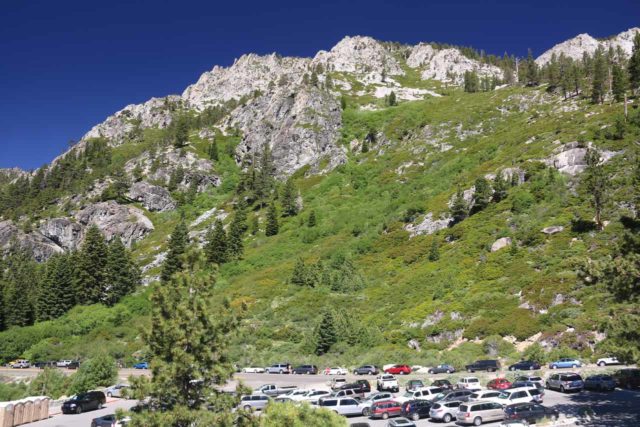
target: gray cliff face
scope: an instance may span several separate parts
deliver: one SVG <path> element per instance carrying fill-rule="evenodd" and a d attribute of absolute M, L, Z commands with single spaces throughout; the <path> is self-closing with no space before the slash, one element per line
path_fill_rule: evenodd
<path fill-rule="evenodd" d="M 176 205 L 168 190 L 158 186 L 152 185 L 143 181 L 134 183 L 129 190 L 128 197 L 142 203 L 144 207 L 150 211 L 157 211 L 161 212 L 175 209 Z"/>
<path fill-rule="evenodd" d="M 67 218 L 55 218 L 44 221 L 39 225 L 39 232 L 64 250 L 72 250 L 77 249 L 84 236 L 84 227 L 81 225 Z"/>
<path fill-rule="evenodd" d="M 63 249 L 37 231 L 33 232 L 27 234 L 20 229 L 10 220 L 0 221 L 0 251 L 5 252 L 13 247 L 17 247 L 28 251 L 33 254 L 34 258 L 38 261 L 44 261 L 54 254 L 63 252 Z"/>
<path fill-rule="evenodd" d="M 114 201 L 110 201 L 92 204 L 88 206 L 75 214 L 75 218 L 84 226 L 96 225 L 100 230 L 108 241 L 117 237 L 121 238 L 123 242 L 126 246 L 130 246 L 134 242 L 141 239 L 154 229 L 152 222 L 148 219 L 140 209 L 133 207 L 120 205 Z"/>
<path fill-rule="evenodd" d="M 279 88 L 273 92 L 262 96 L 233 111 L 230 118 L 231 123 L 241 129 L 244 135 L 243 140 L 236 150 L 236 155 L 239 162 L 250 162 L 255 158 L 259 158 L 264 143 L 269 144 L 277 172 L 280 177 L 289 176 L 303 166 L 311 166 L 311 172 L 319 172 L 325 169 L 329 170 L 346 161 L 346 153 L 336 144 L 341 126 L 341 108 L 336 98 L 328 92 L 310 86 L 301 86 L 297 91 L 286 88 Z"/>

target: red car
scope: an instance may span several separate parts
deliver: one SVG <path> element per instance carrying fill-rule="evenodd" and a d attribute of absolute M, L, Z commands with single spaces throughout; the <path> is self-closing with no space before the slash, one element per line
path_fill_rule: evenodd
<path fill-rule="evenodd" d="M 499 390 L 503 390 L 508 389 L 513 384 L 505 378 L 497 378 L 492 380 L 487 383 L 487 387 L 488 389 Z"/>
<path fill-rule="evenodd" d="M 372 405 L 370 415 L 371 418 L 375 418 L 388 419 L 389 417 L 393 417 L 402 415 L 402 407 L 400 403 L 395 401 L 389 400 L 377 402 Z"/>
<path fill-rule="evenodd" d="M 412 372 L 411 368 L 407 365 L 394 365 L 394 366 L 387 368 L 384 372 L 388 374 L 398 375 L 402 375 L 409 374 Z"/>

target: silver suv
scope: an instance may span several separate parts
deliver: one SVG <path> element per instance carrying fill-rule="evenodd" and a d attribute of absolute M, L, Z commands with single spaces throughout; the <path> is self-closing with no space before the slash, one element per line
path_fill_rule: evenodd
<path fill-rule="evenodd" d="M 361 410 L 358 405 L 360 403 L 354 398 L 324 398 L 319 401 L 319 406 L 337 413 L 344 416 L 357 415 L 361 415 Z"/>
<path fill-rule="evenodd" d="M 550 375 L 545 384 L 547 389 L 554 389 L 564 393 L 568 391 L 581 391 L 584 387 L 584 382 L 582 378 L 579 374 L 575 373 L 559 373 Z"/>
<path fill-rule="evenodd" d="M 498 421 L 504 419 L 504 412 L 503 407 L 499 403 L 487 401 L 480 401 L 478 402 L 470 402 L 461 404 L 456 415 L 457 422 L 463 424 L 471 424 L 478 426 L 486 422 Z"/>
<path fill-rule="evenodd" d="M 272 374 L 290 374 L 290 370 L 291 366 L 289 364 L 285 364 L 279 363 L 281 364 L 275 364 L 267 368 L 267 373 Z"/>
<path fill-rule="evenodd" d="M 247 411 L 260 410 L 264 409 L 267 404 L 268 404 L 270 400 L 269 396 L 263 395 L 247 395 L 242 397 L 240 403 L 237 407 L 247 410 Z"/>
<path fill-rule="evenodd" d="M 464 402 L 458 401 L 448 401 L 442 402 L 434 403 L 430 410 L 429 414 L 431 419 L 438 420 L 448 423 L 457 416 L 459 406 Z"/>

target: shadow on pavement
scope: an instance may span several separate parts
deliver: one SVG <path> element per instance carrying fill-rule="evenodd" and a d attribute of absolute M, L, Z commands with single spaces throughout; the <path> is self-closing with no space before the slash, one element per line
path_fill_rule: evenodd
<path fill-rule="evenodd" d="M 622 390 L 617 390 L 613 392 L 602 392 L 584 391 L 580 393 L 573 393 L 565 395 L 571 402 L 554 405 L 554 407 L 564 414 L 577 416 L 582 420 L 581 425 L 596 427 L 609 427 L 640 426 L 640 392 L 636 391 Z M 592 415 L 590 416 L 584 416 L 589 409 Z"/>

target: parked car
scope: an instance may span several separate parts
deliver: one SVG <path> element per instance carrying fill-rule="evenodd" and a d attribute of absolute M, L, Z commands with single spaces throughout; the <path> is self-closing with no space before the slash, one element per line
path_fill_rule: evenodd
<path fill-rule="evenodd" d="M 422 380 L 417 379 L 413 379 L 408 381 L 405 387 L 406 392 L 407 391 L 411 391 L 419 389 L 423 387 L 424 387 L 424 382 L 423 384 Z"/>
<path fill-rule="evenodd" d="M 500 365 L 499 361 L 495 360 L 478 360 L 473 363 L 465 366 L 466 370 L 471 373 L 478 371 L 482 371 L 493 372 L 500 370 Z"/>
<path fill-rule="evenodd" d="M 101 391 L 90 391 L 85 393 L 81 393 L 65 401 L 62 405 L 61 410 L 63 414 L 78 414 L 90 410 L 101 409 L 106 402 L 106 395 Z"/>
<path fill-rule="evenodd" d="M 453 389 L 454 387 L 452 383 L 449 380 L 445 379 L 439 379 L 432 382 L 431 386 L 439 387 L 445 389 Z"/>
<path fill-rule="evenodd" d="M 126 393 L 130 386 L 127 384 L 119 383 L 121 384 L 116 384 L 105 389 L 104 392 L 107 397 L 125 397 Z"/>
<path fill-rule="evenodd" d="M 363 394 L 372 392 L 371 391 L 371 387 L 369 381 L 365 380 L 357 380 L 356 382 L 344 384 L 345 385 L 340 386 L 339 390 L 348 389 L 353 389 Z"/>
<path fill-rule="evenodd" d="M 57 363 L 54 361 L 39 361 L 34 363 L 31 365 L 35 368 L 43 369 L 46 368 L 53 368 L 57 367 Z"/>
<path fill-rule="evenodd" d="M 510 389 L 502 391 L 498 398 L 502 403 L 503 406 L 518 403 L 536 402 L 541 403 L 545 394 L 536 388 L 519 388 L 517 389 Z"/>
<path fill-rule="evenodd" d="M 271 396 L 278 396 L 283 395 L 298 388 L 295 386 L 278 386 L 274 384 L 266 384 L 261 386 L 254 391 L 254 394 L 257 394 Z"/>
<path fill-rule="evenodd" d="M 629 389 L 640 387 L 640 369 L 632 368 L 617 370 L 613 375 L 615 379 L 618 386 L 622 388 Z"/>
<path fill-rule="evenodd" d="M 502 390 L 507 389 L 511 387 L 512 383 L 505 378 L 497 378 L 490 380 L 487 384 L 487 388 L 495 390 Z"/>
<path fill-rule="evenodd" d="M 377 391 L 388 391 L 397 392 L 399 391 L 399 387 L 397 379 L 392 375 L 384 374 L 386 375 L 379 375 L 376 380 L 377 386 Z"/>
<path fill-rule="evenodd" d="M 537 403 L 530 403 L 520 403 L 509 405 L 504 408 L 505 418 L 507 420 L 524 420 L 530 423 L 535 423 L 538 421 L 546 418 L 556 420 L 559 416 L 558 410 L 546 407 Z"/>
<path fill-rule="evenodd" d="M 566 368 L 574 368 L 582 367 L 582 363 L 579 360 L 571 358 L 562 358 L 558 360 L 550 363 L 549 366 L 551 369 Z"/>
<path fill-rule="evenodd" d="M 595 362 L 598 366 L 602 367 L 610 365 L 618 365 L 622 363 L 615 357 L 603 357 L 605 358 L 600 358 Z"/>
<path fill-rule="evenodd" d="M 372 405 L 378 402 L 390 400 L 394 398 L 393 394 L 389 392 L 378 392 L 370 395 L 365 399 L 360 402 L 359 405 L 361 412 L 363 416 L 369 416 L 370 414 Z"/>
<path fill-rule="evenodd" d="M 456 385 L 458 389 L 475 390 L 479 390 L 483 387 L 481 387 L 479 379 L 476 377 L 462 377 L 458 382 Z"/>
<path fill-rule="evenodd" d="M 254 394 L 242 396 L 238 407 L 243 409 L 247 411 L 251 411 L 260 410 L 264 409 L 269 402 L 271 398 L 269 396 L 262 394 Z"/>
<path fill-rule="evenodd" d="M 451 365 L 447 364 L 442 364 L 431 368 L 428 370 L 429 374 L 434 374 L 445 373 L 450 374 L 455 372 L 455 368 Z"/>
<path fill-rule="evenodd" d="M 536 370 L 541 369 L 541 365 L 539 363 L 532 361 L 519 361 L 509 366 L 509 370 L 511 371 L 522 370 Z"/>
<path fill-rule="evenodd" d="M 384 370 L 386 371 L 383 371 L 388 374 L 399 375 L 404 375 L 409 374 L 412 372 L 411 368 L 407 365 L 394 365 Z"/>
<path fill-rule="evenodd" d="M 431 419 L 441 421 L 448 423 L 457 416 L 459 406 L 464 402 L 458 401 L 445 401 L 441 402 L 437 402 L 433 404 L 430 410 L 429 415 Z"/>
<path fill-rule="evenodd" d="M 359 405 L 358 399 L 350 398 L 325 398 L 320 400 L 318 404 L 319 406 L 335 412 L 341 415 L 348 416 L 361 414 L 361 410 L 358 405 Z"/>
<path fill-rule="evenodd" d="M 324 371 L 324 375 L 347 375 L 348 372 L 346 368 L 342 367 L 326 367 Z"/>
<path fill-rule="evenodd" d="M 499 397 L 502 391 L 496 390 L 479 390 L 472 393 L 469 397 L 469 401 L 491 401 L 495 402 L 500 403 Z"/>
<path fill-rule="evenodd" d="M 385 401 L 379 402 L 372 404 L 371 411 L 369 417 L 372 418 L 380 418 L 385 420 L 391 417 L 396 417 L 402 415 L 402 407 L 400 403 L 394 400 L 389 400 Z"/>
<path fill-rule="evenodd" d="M 337 390 L 344 385 L 348 383 L 347 382 L 346 378 L 333 378 L 329 383 L 330 388 L 333 390 Z"/>
<path fill-rule="evenodd" d="M 468 401 L 470 397 L 475 391 L 469 390 L 461 390 L 455 389 L 457 390 L 445 390 L 434 397 L 433 402 L 459 401 Z"/>
<path fill-rule="evenodd" d="M 560 374 L 552 374 L 547 380 L 545 384 L 547 389 L 552 389 L 557 390 L 561 392 L 576 391 L 580 391 L 584 388 L 584 383 L 582 378 L 579 374 L 573 373 L 562 373 Z"/>
<path fill-rule="evenodd" d="M 12 362 L 11 361 L 10 367 L 16 369 L 22 369 L 29 368 L 31 365 L 29 361 L 25 359 L 19 359 Z"/>
<path fill-rule="evenodd" d="M 584 380 L 584 388 L 587 389 L 599 391 L 613 391 L 616 386 L 616 381 L 612 376 L 608 375 L 598 374 L 600 375 L 592 375 L 588 377 Z"/>
<path fill-rule="evenodd" d="M 290 374 L 291 372 L 291 365 L 287 363 L 279 363 L 271 366 L 267 368 L 266 372 L 270 374 Z"/>
<path fill-rule="evenodd" d="M 246 368 L 242 368 L 241 372 L 246 373 L 265 373 L 265 368 L 259 367 L 244 367 Z"/>
<path fill-rule="evenodd" d="M 353 372 L 356 375 L 376 375 L 380 372 L 379 371 L 377 367 L 373 365 L 364 365 L 355 369 Z"/>
<path fill-rule="evenodd" d="M 133 367 L 135 369 L 149 369 L 149 363 L 145 361 L 134 364 Z"/>
<path fill-rule="evenodd" d="M 545 386 L 544 385 L 544 381 L 542 377 L 538 376 L 521 376 L 517 377 L 515 382 L 530 382 L 536 384 L 537 384 L 541 387 Z"/>
<path fill-rule="evenodd" d="M 357 398 L 363 398 L 365 393 L 360 391 L 361 390 L 353 389 L 341 389 L 339 390 L 333 391 L 330 395 L 330 397 L 339 398 L 346 397 Z"/>
<path fill-rule="evenodd" d="M 426 400 L 411 400 L 403 403 L 402 406 L 402 416 L 406 417 L 413 420 L 413 421 L 417 421 L 421 418 L 425 418 L 429 417 L 429 413 L 432 406 L 433 406 L 433 402 Z"/>
<path fill-rule="evenodd" d="M 504 419 L 504 414 L 503 407 L 499 403 L 488 401 L 480 401 L 478 402 L 470 402 L 461 404 L 458 409 L 456 416 L 457 423 L 464 424 L 472 424 L 476 426 L 482 425 L 485 422 L 499 421 Z"/>
<path fill-rule="evenodd" d="M 405 418 L 395 418 L 397 419 L 390 420 L 387 425 L 387 427 L 416 427 L 416 424 L 409 420 Z M 353 427 L 353 423 L 352 426 Z"/>
<path fill-rule="evenodd" d="M 327 390 L 310 390 L 304 397 L 300 398 L 300 401 L 305 401 L 310 403 L 311 404 L 318 404 L 319 399 L 330 396 L 331 392 Z"/>
<path fill-rule="evenodd" d="M 511 389 L 526 387 L 524 388 L 535 388 L 542 391 L 544 390 L 544 385 L 542 385 L 538 382 L 526 381 L 516 381 L 511 385 Z"/>
<path fill-rule="evenodd" d="M 302 366 L 295 367 L 292 371 L 293 374 L 305 374 L 314 375 L 318 374 L 318 370 L 317 366 L 313 365 L 300 365 Z"/>
<path fill-rule="evenodd" d="M 56 363 L 57 367 L 64 368 L 66 368 L 68 364 L 72 362 L 72 360 L 61 360 Z"/>
<path fill-rule="evenodd" d="M 78 369 L 80 365 L 80 362 L 78 361 L 72 361 L 67 364 L 66 368 L 72 370 Z"/>
<path fill-rule="evenodd" d="M 128 425 L 131 421 L 131 417 L 125 417 L 118 419 L 115 414 L 109 414 L 96 418 L 94 418 L 91 423 L 91 427 L 123 427 Z"/>
<path fill-rule="evenodd" d="M 443 388 L 433 387 L 424 387 L 420 389 L 412 391 L 408 391 L 403 395 L 396 398 L 395 400 L 402 403 L 407 401 L 418 400 L 433 400 L 437 395 L 443 391 Z"/>

